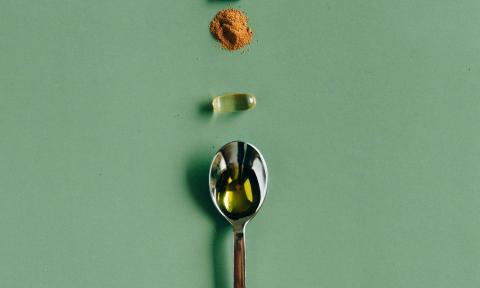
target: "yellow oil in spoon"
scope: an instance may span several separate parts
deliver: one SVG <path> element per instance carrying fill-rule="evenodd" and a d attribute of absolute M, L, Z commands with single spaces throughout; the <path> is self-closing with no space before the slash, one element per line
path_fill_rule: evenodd
<path fill-rule="evenodd" d="M 253 171 L 251 170 L 243 170 L 236 167 L 232 167 L 224 171 L 216 185 L 217 191 L 216 198 L 218 206 L 227 217 L 233 219 L 238 219 L 253 214 L 256 210 L 260 201 L 260 190 L 258 186 L 258 182 Z"/>

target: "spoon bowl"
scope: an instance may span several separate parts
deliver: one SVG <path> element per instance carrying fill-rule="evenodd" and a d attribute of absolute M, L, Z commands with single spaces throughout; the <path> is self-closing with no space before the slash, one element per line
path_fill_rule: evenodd
<path fill-rule="evenodd" d="M 266 163 L 262 155 L 256 147 L 248 143 L 240 141 L 234 141 L 226 144 L 215 154 L 210 168 L 209 179 L 210 192 L 213 203 L 222 216 L 233 226 L 234 236 L 234 288 L 245 288 L 245 251 L 244 232 L 246 224 L 258 213 L 266 197 L 268 176 Z"/>

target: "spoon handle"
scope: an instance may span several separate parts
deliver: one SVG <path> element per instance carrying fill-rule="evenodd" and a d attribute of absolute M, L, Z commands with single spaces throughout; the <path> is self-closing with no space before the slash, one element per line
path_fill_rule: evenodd
<path fill-rule="evenodd" d="M 245 250 L 244 231 L 234 231 L 234 288 L 245 288 Z"/>

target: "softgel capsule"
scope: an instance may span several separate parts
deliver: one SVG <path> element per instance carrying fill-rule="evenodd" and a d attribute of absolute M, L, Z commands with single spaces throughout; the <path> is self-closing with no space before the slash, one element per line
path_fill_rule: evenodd
<path fill-rule="evenodd" d="M 213 112 L 233 112 L 249 110 L 255 108 L 256 104 L 256 99 L 254 95 L 249 93 L 230 93 L 222 95 L 216 97 L 212 100 Z"/>

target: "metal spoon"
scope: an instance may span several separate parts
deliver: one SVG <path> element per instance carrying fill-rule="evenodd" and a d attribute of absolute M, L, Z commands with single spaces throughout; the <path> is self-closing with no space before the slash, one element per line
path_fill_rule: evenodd
<path fill-rule="evenodd" d="M 215 155 L 212 161 L 209 174 L 209 185 L 212 199 L 217 209 L 233 226 L 234 238 L 234 288 L 245 288 L 245 244 L 244 240 L 245 226 L 258 212 L 262 205 L 266 195 L 268 174 L 265 161 L 258 149 L 251 144 L 239 141 L 234 141 L 224 145 Z M 241 207 L 235 201 L 241 199 Z"/>

